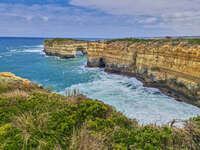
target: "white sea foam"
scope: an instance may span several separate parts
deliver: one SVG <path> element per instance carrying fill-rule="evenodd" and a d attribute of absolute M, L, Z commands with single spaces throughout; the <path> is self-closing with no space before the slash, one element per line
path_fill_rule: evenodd
<path fill-rule="evenodd" d="M 98 72 L 104 69 L 98 68 L 91 68 L 87 67 L 87 63 L 84 63 L 84 64 L 78 67 L 77 70 L 78 72 L 82 73 L 90 71 L 94 72 Z"/>
<path fill-rule="evenodd" d="M 119 111 L 123 112 L 127 116 L 131 118 L 135 118 L 142 124 L 156 123 L 157 125 L 165 124 L 174 119 L 187 119 L 196 115 L 200 114 L 200 109 L 194 106 L 183 103 L 178 102 L 171 98 L 162 94 L 158 89 L 153 88 L 149 88 L 143 87 L 143 84 L 135 78 L 130 78 L 112 74 L 108 74 L 99 70 L 100 69 L 87 70 L 89 69 L 85 67 L 83 71 L 87 71 L 99 72 L 94 75 L 95 80 L 85 83 L 74 85 L 69 88 L 74 89 L 79 89 L 81 93 L 86 95 L 91 98 L 96 99 L 102 100 L 104 103 L 109 104 L 115 107 Z"/>
<path fill-rule="evenodd" d="M 18 51 L 15 49 L 13 49 L 8 52 L 12 52 L 11 53 Z"/>
<path fill-rule="evenodd" d="M 43 50 L 41 49 L 25 49 L 27 50 L 23 50 L 22 52 L 27 53 L 36 53 L 45 54 Z"/>
<path fill-rule="evenodd" d="M 44 48 L 44 45 L 37 45 L 36 47 Z"/>
<path fill-rule="evenodd" d="M 26 49 L 21 52 L 30 53 L 37 53 L 44 54 L 43 48 L 45 47 L 42 45 L 37 45 L 35 46 L 27 46 L 27 49 Z"/>
<path fill-rule="evenodd" d="M 41 45 L 35 45 L 33 46 L 27 45 L 22 46 L 25 48 L 36 47 L 43 48 L 45 46 Z"/>
<path fill-rule="evenodd" d="M 5 53 L 5 56 L 11 56 L 12 54 L 19 53 L 36 53 L 45 54 L 43 51 L 43 45 L 37 45 L 33 46 L 22 46 L 22 48 L 14 49 L 12 49 Z M 26 48 L 28 49 L 23 49 Z"/>

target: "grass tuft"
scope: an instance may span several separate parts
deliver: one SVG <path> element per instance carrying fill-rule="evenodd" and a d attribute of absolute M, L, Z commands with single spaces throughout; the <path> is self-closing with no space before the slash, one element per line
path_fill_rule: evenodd
<path fill-rule="evenodd" d="M 25 91 L 17 89 L 16 90 L 7 92 L 8 93 L 2 94 L 2 96 L 7 98 L 11 100 L 23 99 L 27 99 L 29 95 L 29 93 Z"/>

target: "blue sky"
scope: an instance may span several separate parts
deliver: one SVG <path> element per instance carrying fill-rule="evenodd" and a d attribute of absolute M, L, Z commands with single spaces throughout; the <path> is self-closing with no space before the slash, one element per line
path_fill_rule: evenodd
<path fill-rule="evenodd" d="M 144 37 L 167 36 L 200 36 L 200 0 L 125 0 L 0 0 L 0 36 L 11 36 L 46 37 L 94 37 L 107 38 L 130 37 Z"/>

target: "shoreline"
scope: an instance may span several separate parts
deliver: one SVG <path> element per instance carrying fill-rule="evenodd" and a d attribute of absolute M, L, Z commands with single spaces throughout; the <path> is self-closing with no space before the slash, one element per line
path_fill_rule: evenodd
<path fill-rule="evenodd" d="M 86 63 L 85 67 L 90 68 L 104 68 L 104 71 L 107 73 L 111 74 L 115 74 L 128 77 L 133 77 L 142 82 L 144 87 L 154 88 L 159 89 L 161 93 L 165 95 L 170 97 L 179 102 L 184 102 L 188 104 L 190 104 L 197 107 L 200 107 L 196 105 L 193 102 L 188 100 L 190 98 L 186 96 L 188 95 L 183 95 L 183 93 L 181 93 L 172 89 L 173 88 L 169 88 L 169 86 L 155 82 L 156 83 L 146 81 L 144 77 L 142 77 L 142 75 L 134 73 L 122 72 L 117 71 L 109 70 L 104 67 L 87 66 L 89 65 L 87 64 Z M 75 58 L 73 57 L 67 57 L 64 55 L 57 53 L 50 53 L 43 50 L 45 52 L 46 56 L 55 56 L 61 58 L 59 59 L 64 59 Z"/>
<path fill-rule="evenodd" d="M 87 67 L 95 67 L 104 68 L 105 72 L 113 73 L 131 77 L 135 77 L 137 79 L 142 82 L 145 87 L 151 87 L 159 89 L 162 93 L 173 98 L 178 101 L 183 102 L 194 105 L 200 108 L 200 84 L 199 69 L 200 61 L 198 57 L 196 57 L 200 55 L 199 51 L 200 49 L 200 42 L 194 39 L 151 39 L 147 40 L 143 39 L 116 39 L 104 41 L 99 41 L 88 43 L 88 41 L 82 42 L 73 40 L 65 39 L 53 39 L 49 40 L 44 40 L 44 51 L 47 55 L 52 56 L 57 56 L 63 59 L 74 58 L 76 57 L 76 52 L 81 51 L 87 54 L 88 61 L 87 62 Z"/>
<path fill-rule="evenodd" d="M 172 98 L 175 98 L 173 99 L 179 102 L 182 102 L 193 105 L 194 106 L 198 107 L 199 106 L 195 105 L 196 104 L 191 102 L 193 101 L 188 101 L 189 97 L 186 96 L 188 95 L 183 95 L 183 93 L 178 93 L 180 92 L 176 91 L 164 84 L 160 84 L 156 82 L 155 83 L 151 82 L 147 82 L 144 77 L 143 77 L 139 74 L 134 73 L 130 73 L 122 72 L 112 71 L 104 69 L 104 70 L 106 73 L 115 74 L 127 77 L 133 77 L 140 81 L 141 82 L 142 82 L 144 87 L 154 88 L 159 89 L 161 93 Z M 86 65 L 86 67 L 91 68 L 101 68 L 99 67 L 90 67 Z"/>

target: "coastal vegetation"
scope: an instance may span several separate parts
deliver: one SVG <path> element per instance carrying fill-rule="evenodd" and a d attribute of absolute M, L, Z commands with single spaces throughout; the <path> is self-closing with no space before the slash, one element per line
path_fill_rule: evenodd
<path fill-rule="evenodd" d="M 161 43 L 159 44 L 165 43 L 169 43 L 170 41 L 170 44 L 174 44 L 175 45 L 180 44 L 180 42 L 185 42 L 186 44 L 193 45 L 199 45 L 200 43 L 200 38 L 191 38 L 175 37 L 165 37 L 161 38 L 146 38 L 148 39 L 142 38 L 120 38 L 108 40 L 101 40 L 99 41 L 103 41 L 107 44 L 109 44 L 115 42 L 121 42 L 138 43 Z M 55 42 L 77 41 L 82 42 L 80 41 L 85 42 L 89 42 L 86 40 L 81 40 L 69 38 L 56 38 L 52 39 L 47 39 L 43 41 L 46 43 L 53 44 Z"/>
<path fill-rule="evenodd" d="M 78 90 L 71 91 L 67 91 L 66 96 L 51 92 L 38 85 L 12 77 L 0 77 L 0 149 L 5 150 L 89 150 L 107 150 L 111 149 L 116 150 L 128 150 L 132 149 L 137 150 L 196 150 L 200 149 L 200 116 L 183 122 L 183 127 L 181 128 L 175 127 L 176 121 L 173 121 L 167 125 L 159 126 L 154 124 L 148 125 L 140 125 L 136 120 L 132 120 L 126 117 L 121 113 L 116 111 L 113 107 L 107 105 L 100 101 L 90 99 L 80 94 Z"/>
<path fill-rule="evenodd" d="M 45 38 L 44 43 L 50 46 L 54 43 L 59 42 L 88 42 L 85 40 L 81 40 L 69 38 L 55 38 L 53 39 L 46 39 Z"/>
<path fill-rule="evenodd" d="M 141 38 L 124 38 L 118 39 L 106 40 L 106 44 L 109 44 L 115 42 L 122 42 L 137 43 L 150 43 L 159 44 L 170 43 L 170 44 L 175 46 L 176 45 L 180 44 L 181 42 L 185 42 L 186 45 L 199 45 L 200 43 L 200 39 L 198 38 L 184 38 L 180 37 L 178 38 L 166 37 L 164 38 L 151 38 L 147 39 Z"/>

